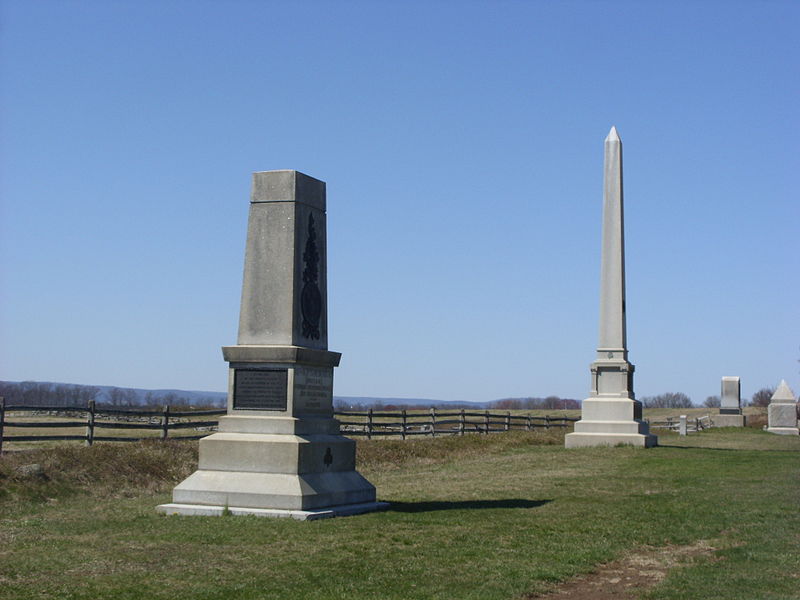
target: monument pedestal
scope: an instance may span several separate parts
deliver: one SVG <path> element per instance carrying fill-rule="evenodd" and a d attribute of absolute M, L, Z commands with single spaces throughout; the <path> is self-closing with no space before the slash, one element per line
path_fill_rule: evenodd
<path fill-rule="evenodd" d="M 641 420 L 641 403 L 636 400 L 628 398 L 609 398 L 591 397 L 583 401 L 581 420 L 575 423 L 574 432 L 565 436 L 565 448 L 600 446 L 630 445 L 640 447 L 652 447 L 657 445 L 657 436 L 650 434 L 648 424 Z"/>
<path fill-rule="evenodd" d="M 727 414 L 720 413 L 720 414 L 713 416 L 712 420 L 715 427 L 746 427 L 746 416 L 742 414 L 731 413 Z"/>
<path fill-rule="evenodd" d="M 229 513 L 263 516 L 286 516 L 298 519 L 314 519 L 379 510 L 388 505 L 376 502 L 375 488 L 355 470 L 355 442 L 339 434 L 339 422 L 332 417 L 332 389 L 333 367 L 339 363 L 339 353 L 294 347 L 268 346 L 233 346 L 223 348 L 224 357 L 230 362 L 229 415 L 221 418 L 218 432 L 200 440 L 198 470 L 173 489 L 173 503 L 157 507 L 163 513 L 203 515 Z"/>

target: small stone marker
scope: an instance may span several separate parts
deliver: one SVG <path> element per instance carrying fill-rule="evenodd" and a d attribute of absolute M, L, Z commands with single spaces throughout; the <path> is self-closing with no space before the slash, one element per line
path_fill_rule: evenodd
<path fill-rule="evenodd" d="M 170 514 L 207 515 L 235 514 L 312 519 L 361 513 L 384 508 L 388 505 L 376 502 L 375 488 L 355 470 L 355 442 L 341 435 L 338 422 L 333 417 L 333 370 L 339 363 L 341 354 L 327 350 L 326 184 L 294 170 L 255 172 L 250 203 L 238 340 L 238 345 L 223 347 L 223 357 L 229 364 L 228 414 L 220 419 L 218 432 L 200 440 L 198 470 L 173 489 L 173 503 L 159 506 L 157 510 Z"/>
<path fill-rule="evenodd" d="M 574 431 L 565 437 L 566 448 L 624 444 L 645 447 L 657 446 L 657 437 L 650 433 L 648 424 L 642 420 L 642 405 L 635 397 L 633 389 L 634 364 L 629 363 L 626 336 L 626 321 L 622 162 L 622 143 L 614 126 L 604 142 L 604 198 L 602 239 L 599 342 L 595 361 L 591 366 L 591 396 L 582 402 L 581 420 L 575 423 Z"/>
<path fill-rule="evenodd" d="M 800 428 L 798 428 L 797 400 L 793 392 L 784 379 L 780 384 L 772 396 L 768 409 L 768 424 L 767 431 L 778 434 L 789 435 L 800 435 Z"/>
<path fill-rule="evenodd" d="M 679 426 L 679 431 L 678 431 L 680 436 L 686 436 L 687 434 L 687 415 L 680 415 Z"/>
<path fill-rule="evenodd" d="M 743 427 L 746 423 L 746 418 L 742 413 L 740 388 L 740 378 L 735 376 L 724 376 L 721 381 L 721 401 L 719 413 L 713 420 L 716 427 Z"/>

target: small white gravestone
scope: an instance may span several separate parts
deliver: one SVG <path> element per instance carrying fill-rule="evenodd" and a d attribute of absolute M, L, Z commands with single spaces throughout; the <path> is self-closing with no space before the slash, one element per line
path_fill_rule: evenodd
<path fill-rule="evenodd" d="M 687 415 L 680 415 L 679 428 L 679 435 L 684 436 L 688 435 L 687 434 Z"/>
<path fill-rule="evenodd" d="M 784 379 L 780 384 L 772 396 L 768 409 L 768 424 L 767 431 L 778 434 L 789 435 L 800 435 L 800 429 L 798 428 L 797 401 L 792 391 Z"/>
<path fill-rule="evenodd" d="M 721 401 L 719 413 L 713 420 L 716 427 L 744 427 L 746 423 L 746 417 L 742 414 L 741 401 L 741 392 L 740 377 L 732 376 L 722 377 L 721 384 Z"/>

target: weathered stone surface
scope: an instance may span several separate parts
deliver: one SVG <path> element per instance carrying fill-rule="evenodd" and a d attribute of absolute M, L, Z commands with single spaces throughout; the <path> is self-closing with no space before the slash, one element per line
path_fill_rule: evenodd
<path fill-rule="evenodd" d="M 778 434 L 787 435 L 800 435 L 800 429 L 798 426 L 798 406 L 795 396 L 784 379 L 780 384 L 774 393 L 768 406 L 768 424 L 767 431 Z"/>
<path fill-rule="evenodd" d="M 712 417 L 712 421 L 715 427 L 746 427 L 746 416 L 742 414 L 719 414 Z"/>
<path fill-rule="evenodd" d="M 623 192 L 622 185 L 622 143 L 614 126 L 605 141 L 603 232 L 601 258 L 600 314 L 599 337 L 596 359 L 591 366 L 591 396 L 583 401 L 581 419 L 575 425 L 574 432 L 567 435 L 565 441 L 566 448 L 606 445 L 628 444 L 647 448 L 657 444 L 657 437 L 649 433 L 649 427 L 642 419 L 642 404 L 635 399 L 633 384 L 634 365 L 629 362 L 626 337 L 626 319 Z"/>
<path fill-rule="evenodd" d="M 327 349 L 327 270 L 325 200 L 325 183 L 295 171 L 270 171 L 254 173 L 248 226 L 238 339 L 238 345 L 275 345 Z"/>

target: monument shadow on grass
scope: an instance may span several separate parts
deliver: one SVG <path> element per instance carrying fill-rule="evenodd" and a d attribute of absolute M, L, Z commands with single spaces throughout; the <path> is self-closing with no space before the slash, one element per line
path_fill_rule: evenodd
<path fill-rule="evenodd" d="M 675 445 L 665 444 L 659 443 L 659 448 L 675 449 L 682 450 L 707 450 L 711 451 L 734 452 L 738 452 L 742 449 L 734 448 L 714 448 L 706 446 L 682 445 Z"/>
<path fill-rule="evenodd" d="M 481 500 L 447 501 L 403 502 L 390 501 L 389 512 L 413 513 L 449 510 L 500 509 L 513 509 L 536 508 L 552 502 L 552 500 L 503 499 L 501 500 Z"/>

